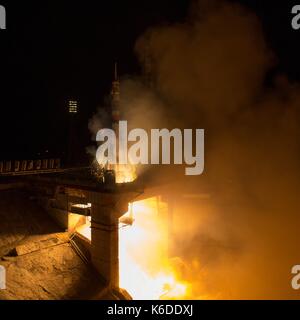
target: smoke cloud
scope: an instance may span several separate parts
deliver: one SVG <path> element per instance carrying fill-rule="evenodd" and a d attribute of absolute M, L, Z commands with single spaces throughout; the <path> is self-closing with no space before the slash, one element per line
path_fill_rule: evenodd
<path fill-rule="evenodd" d="M 259 19 L 255 14 L 242 6 L 224 1 L 199 1 L 193 3 L 189 15 L 183 23 L 152 27 L 136 42 L 136 52 L 143 63 L 146 49 L 151 58 L 153 78 L 155 85 L 152 89 L 143 85 L 140 79 L 123 79 L 121 83 L 122 97 L 122 118 L 129 121 L 129 127 L 149 129 L 154 128 L 205 128 L 205 172 L 201 177 L 185 178 L 183 170 L 176 176 L 174 167 L 161 169 L 156 179 L 167 181 L 176 189 L 182 193 L 209 194 L 209 198 L 177 200 L 174 221 L 173 240 L 174 254 L 182 259 L 180 266 L 184 275 L 193 285 L 193 298 L 249 299 L 297 299 L 299 295 L 290 286 L 292 266 L 300 263 L 298 228 L 300 222 L 298 192 L 299 188 L 299 117 L 300 95 L 299 84 L 290 83 L 285 75 L 276 75 L 271 85 L 266 86 L 266 77 L 276 64 L 276 56 L 267 46 Z M 97 115 L 89 125 L 94 134 L 101 126 L 97 119 L 104 117 Z"/>
<path fill-rule="evenodd" d="M 267 46 L 260 22 L 256 15 L 240 5 L 219 1 L 201 1 L 193 4 L 189 15 L 184 23 L 154 27 L 137 41 L 136 50 L 142 62 L 146 47 L 152 59 L 152 68 L 156 90 L 150 93 L 134 80 L 123 82 L 123 92 L 127 97 L 124 103 L 125 117 L 136 127 L 165 127 L 204 128 L 206 132 L 206 161 L 205 174 L 191 181 L 182 175 L 182 179 L 177 182 L 183 193 L 190 189 L 199 194 L 208 190 L 209 200 L 191 200 L 177 204 L 174 227 L 174 245 L 176 252 L 186 264 L 186 277 L 190 277 L 197 297 L 232 299 L 258 299 L 297 298 L 297 293 L 290 286 L 292 266 L 299 263 L 297 228 L 300 222 L 298 194 L 299 186 L 299 127 L 297 123 L 300 102 L 299 85 L 290 83 L 284 75 L 279 75 L 274 78 L 272 85 L 266 86 L 265 80 L 268 73 L 276 64 L 276 57 Z M 174 186 L 173 173 L 166 177 Z"/>

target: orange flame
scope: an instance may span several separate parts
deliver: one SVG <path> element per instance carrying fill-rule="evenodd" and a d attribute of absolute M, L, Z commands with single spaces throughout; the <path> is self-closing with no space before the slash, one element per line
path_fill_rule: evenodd
<path fill-rule="evenodd" d="M 163 210 L 157 211 L 157 198 L 152 198 L 142 201 L 133 203 L 130 210 L 126 215 L 127 218 L 133 217 L 134 221 L 132 225 L 121 225 L 119 234 L 120 262 L 120 287 L 125 288 L 131 295 L 135 299 L 139 300 L 148 299 L 152 300 L 163 299 L 184 299 L 190 286 L 186 283 L 179 281 L 176 272 L 172 267 L 169 261 L 167 252 L 168 248 L 168 238 L 167 231 L 160 215 Z"/>

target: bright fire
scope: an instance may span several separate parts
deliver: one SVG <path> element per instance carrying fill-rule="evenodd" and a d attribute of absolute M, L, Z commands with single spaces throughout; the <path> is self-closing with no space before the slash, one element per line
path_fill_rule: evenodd
<path fill-rule="evenodd" d="M 113 170 L 115 171 L 116 179 L 116 183 L 120 184 L 122 183 L 126 183 L 133 182 L 136 178 L 136 171 L 135 167 L 129 164 L 116 164 L 118 165 L 114 165 Z"/>
<path fill-rule="evenodd" d="M 119 235 L 120 287 L 126 289 L 133 299 L 139 300 L 178 299 L 183 299 L 190 297 L 191 289 L 190 284 L 182 280 L 179 264 L 183 265 L 179 258 L 169 259 L 169 252 L 168 209 L 167 204 L 161 201 L 160 197 L 158 196 L 146 200 L 135 202 L 129 205 L 129 209 L 127 213 L 121 217 L 119 227 Z M 136 180 L 136 171 L 134 166 L 128 165 L 115 165 L 106 167 L 107 170 L 114 170 L 116 179 L 116 183 L 127 183 Z M 79 232 L 90 238 L 90 225 L 88 222 Z"/>
<path fill-rule="evenodd" d="M 118 184 L 129 183 L 134 181 L 137 177 L 136 171 L 136 167 L 130 164 L 102 164 L 97 161 L 99 160 L 95 160 L 92 164 L 91 169 L 93 175 L 98 179 L 103 181 L 105 171 L 113 171 L 115 175 L 115 182 Z"/>
<path fill-rule="evenodd" d="M 128 212 L 121 220 L 126 222 L 126 224 L 120 223 L 119 241 L 120 255 L 120 287 L 125 288 L 131 295 L 135 299 L 141 300 L 146 299 L 156 300 L 159 299 L 184 299 L 187 295 L 189 289 L 189 285 L 179 280 L 174 267 L 168 257 L 168 245 L 167 214 L 167 206 L 156 197 L 149 199 L 133 203 Z M 132 224 L 128 224 L 131 220 Z"/>

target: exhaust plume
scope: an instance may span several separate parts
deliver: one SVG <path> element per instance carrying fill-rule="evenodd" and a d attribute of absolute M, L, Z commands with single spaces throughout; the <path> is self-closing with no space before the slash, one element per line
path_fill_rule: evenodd
<path fill-rule="evenodd" d="M 204 128 L 206 133 L 205 150 L 205 175 L 191 179 L 181 174 L 181 179 L 174 181 L 174 168 L 159 171 L 157 179 L 171 182 L 175 189 L 181 188 L 183 195 L 188 188 L 198 195 L 208 190 L 210 197 L 205 199 L 178 201 L 175 211 L 173 237 L 174 254 L 182 259 L 177 263 L 183 274 L 193 285 L 193 298 L 252 299 L 284 299 L 297 298 L 297 292 L 290 287 L 292 266 L 300 263 L 298 231 L 300 221 L 298 193 L 299 187 L 299 117 L 300 95 L 299 84 L 291 84 L 285 75 L 276 75 L 271 85 L 266 86 L 266 77 L 276 64 L 276 56 L 267 46 L 259 19 L 255 14 L 240 5 L 222 1 L 202 1 L 193 3 L 185 22 L 154 27 L 147 31 L 136 43 L 136 51 L 142 62 L 146 49 L 151 57 L 154 90 L 144 86 L 139 79 L 122 79 L 121 84 L 122 97 L 121 102 L 122 118 L 127 120 L 132 128 Z"/>
<path fill-rule="evenodd" d="M 191 181 L 184 177 L 177 184 L 182 186 L 183 194 L 187 183 L 193 185 L 194 193 L 201 192 L 203 185 L 210 190 L 210 200 L 190 201 L 177 207 L 175 218 L 174 245 L 177 249 L 176 254 L 181 257 L 187 266 L 185 271 L 195 289 L 195 297 L 248 299 L 297 298 L 297 294 L 290 286 L 292 266 L 299 262 L 297 230 L 300 221 L 298 196 L 299 184 L 299 127 L 297 123 L 300 102 L 299 85 L 290 83 L 284 75 L 277 76 L 271 86 L 265 87 L 266 74 L 276 65 L 276 56 L 267 46 L 259 20 L 256 15 L 240 5 L 219 1 L 202 1 L 193 4 L 190 14 L 184 23 L 154 27 L 137 41 L 136 50 L 142 59 L 146 46 L 152 59 L 153 78 L 156 84 L 155 99 L 150 93 L 144 94 L 137 84 L 136 90 L 130 85 L 132 99 L 128 99 L 125 109 L 129 112 L 125 117 L 139 127 L 143 125 L 151 126 L 161 122 L 162 126 L 204 128 L 206 132 L 206 155 L 205 174 Z M 131 104 L 132 100 L 138 104 L 137 112 Z M 151 118 L 146 116 L 147 110 L 152 112 Z M 171 173 L 167 178 L 174 183 Z"/>

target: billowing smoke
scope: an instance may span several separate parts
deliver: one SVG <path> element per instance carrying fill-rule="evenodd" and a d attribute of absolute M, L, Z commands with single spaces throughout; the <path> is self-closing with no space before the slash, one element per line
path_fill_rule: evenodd
<path fill-rule="evenodd" d="M 276 58 L 266 44 L 259 19 L 246 8 L 222 1 L 203 1 L 192 6 L 190 14 L 184 23 L 154 27 L 137 41 L 136 49 L 142 61 L 146 46 L 152 59 L 152 66 L 155 85 L 155 94 L 133 80 L 123 82 L 124 116 L 136 127 L 156 128 L 165 127 L 204 128 L 206 132 L 206 156 L 205 174 L 192 180 L 185 181 L 184 175 L 177 184 L 182 186 L 183 193 L 192 186 L 195 194 L 210 193 L 210 200 L 190 200 L 178 205 L 176 211 L 174 237 L 176 252 L 186 264 L 186 275 L 193 282 L 195 297 L 228 298 L 297 298 L 297 292 L 293 291 L 290 284 L 292 266 L 300 263 L 297 232 L 300 220 L 298 195 L 299 185 L 299 113 L 300 97 L 299 84 L 290 84 L 284 75 L 277 75 L 270 86 L 265 85 L 266 76 L 276 63 Z M 176 184 L 170 175 L 170 183 Z"/>
<path fill-rule="evenodd" d="M 101 107 L 99 107 L 96 112 L 89 121 L 88 126 L 88 128 L 90 132 L 92 141 L 96 141 L 96 135 L 99 130 L 105 128 L 109 128 L 110 124 L 110 119 L 109 114 L 106 109 L 107 108 Z M 90 155 L 92 159 L 95 159 L 97 148 L 95 144 L 91 145 L 86 148 L 86 152 Z"/>
<path fill-rule="evenodd" d="M 151 59 L 155 90 L 145 86 L 137 79 L 126 79 L 121 83 L 122 97 L 122 118 L 128 120 L 130 127 L 149 129 L 154 128 L 205 128 L 205 173 L 200 177 L 187 178 L 181 170 L 180 180 L 174 178 L 174 170 L 159 170 L 159 177 L 170 182 L 176 189 L 194 196 L 177 203 L 174 221 L 174 254 L 182 258 L 184 276 L 193 283 L 193 297 L 236 299 L 298 298 L 298 294 L 290 286 L 292 265 L 300 264 L 298 229 L 300 221 L 298 193 L 300 177 L 299 164 L 299 128 L 300 85 L 290 83 L 284 74 L 275 76 L 271 85 L 266 86 L 266 77 L 276 64 L 276 57 L 267 46 L 260 22 L 256 15 L 240 5 L 219 1 L 201 1 L 193 4 L 186 22 L 150 28 L 137 42 L 136 51 L 143 62 L 146 48 Z M 99 114 L 90 125 L 94 133 L 102 127 L 97 121 Z M 209 194 L 209 198 L 196 200 L 195 195 Z"/>

